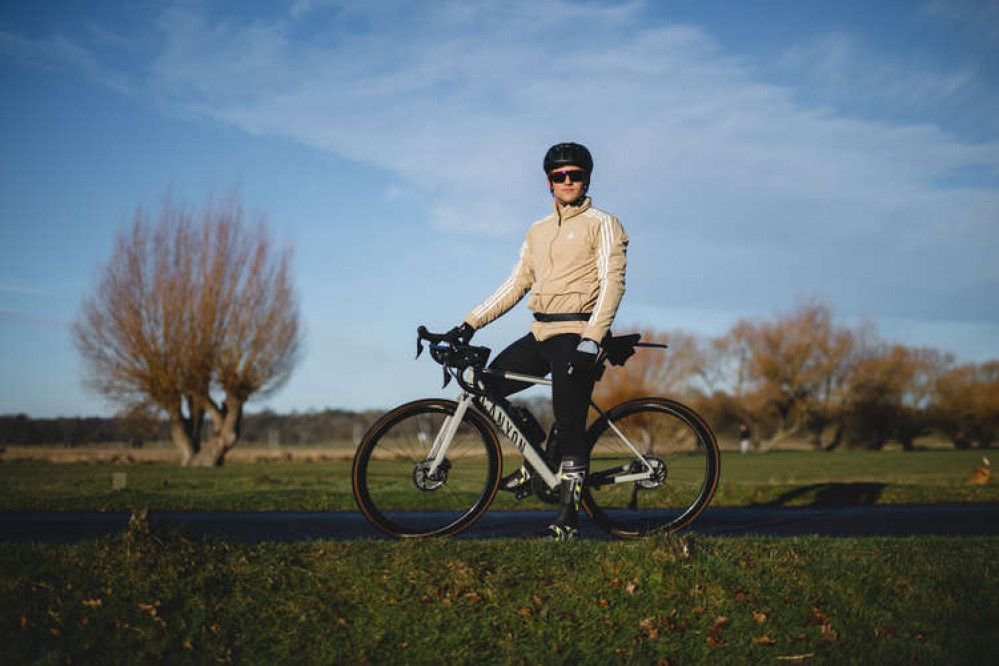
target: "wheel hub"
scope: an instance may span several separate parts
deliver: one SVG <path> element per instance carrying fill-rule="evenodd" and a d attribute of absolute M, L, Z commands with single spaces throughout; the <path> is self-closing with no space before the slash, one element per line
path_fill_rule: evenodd
<path fill-rule="evenodd" d="M 644 459 L 648 464 L 648 468 L 639 460 L 633 461 L 630 472 L 635 473 L 641 473 L 651 467 L 651 474 L 649 478 L 636 481 L 636 485 L 641 488 L 650 490 L 662 486 L 666 479 L 668 470 L 665 462 L 659 458 L 647 457 Z"/>
<path fill-rule="evenodd" d="M 413 473 L 413 480 L 415 485 L 422 490 L 427 491 L 433 491 L 438 489 L 446 483 L 451 464 L 449 460 L 445 458 L 433 473 L 430 472 L 432 462 L 429 460 L 420 461 L 415 467 Z"/>

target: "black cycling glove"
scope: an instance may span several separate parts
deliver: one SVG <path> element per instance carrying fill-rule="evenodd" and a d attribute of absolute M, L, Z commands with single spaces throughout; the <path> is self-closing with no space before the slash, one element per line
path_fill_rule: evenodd
<path fill-rule="evenodd" d="M 476 330 L 466 322 L 463 322 L 462 324 L 453 328 L 445 334 L 446 338 L 453 343 L 458 343 L 467 345 L 470 341 Z"/>

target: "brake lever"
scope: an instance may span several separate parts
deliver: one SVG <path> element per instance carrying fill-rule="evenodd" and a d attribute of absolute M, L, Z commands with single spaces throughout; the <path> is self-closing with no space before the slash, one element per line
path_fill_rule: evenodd
<path fill-rule="evenodd" d="M 419 325 L 417 332 L 417 350 L 416 354 L 415 359 L 417 359 L 421 356 L 423 349 L 422 343 L 427 333 L 427 329 L 423 325 Z"/>

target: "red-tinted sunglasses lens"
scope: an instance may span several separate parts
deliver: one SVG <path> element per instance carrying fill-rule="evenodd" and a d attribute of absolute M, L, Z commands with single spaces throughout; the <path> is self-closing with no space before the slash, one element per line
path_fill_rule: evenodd
<path fill-rule="evenodd" d="M 576 183 L 585 181 L 586 172 L 581 170 L 576 170 L 572 171 L 556 171 L 549 174 L 549 179 L 554 183 L 564 183 L 567 177 L 570 182 Z"/>

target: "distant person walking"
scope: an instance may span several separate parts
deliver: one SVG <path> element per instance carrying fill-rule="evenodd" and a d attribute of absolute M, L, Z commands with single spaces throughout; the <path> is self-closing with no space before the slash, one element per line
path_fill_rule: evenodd
<path fill-rule="evenodd" d="M 742 454 L 746 454 L 750 450 L 752 435 L 751 437 L 751 431 L 748 425 L 744 422 L 740 422 L 739 427 L 740 450 Z"/>

